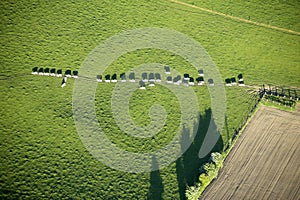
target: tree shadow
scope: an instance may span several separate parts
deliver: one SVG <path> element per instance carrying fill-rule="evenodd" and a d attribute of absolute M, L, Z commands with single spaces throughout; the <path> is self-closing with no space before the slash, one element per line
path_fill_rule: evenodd
<path fill-rule="evenodd" d="M 152 200 L 162 200 L 163 198 L 162 196 L 164 191 L 164 187 L 162 181 L 162 179 L 160 175 L 160 171 L 158 170 L 154 171 L 151 171 L 150 176 L 150 186 L 147 199 Z M 153 156 L 152 159 L 152 169 L 158 169 L 158 164 L 157 160 L 155 156 Z"/>
<path fill-rule="evenodd" d="M 212 117 L 212 113 L 211 109 L 206 109 L 204 115 L 199 115 L 199 124 L 196 135 L 192 143 L 185 153 L 176 161 L 176 166 L 177 180 L 179 189 L 180 199 L 186 199 L 185 195 L 186 185 L 191 186 L 198 182 L 199 182 L 199 177 L 200 173 L 199 170 L 203 163 L 207 162 L 210 156 L 210 153 L 205 157 L 201 159 L 198 156 L 200 149 L 208 130 Z M 216 144 L 212 148 L 211 152 L 221 152 L 223 149 L 223 142 L 221 134 Z M 190 140 L 190 130 L 185 127 L 183 127 L 181 142 L 186 144 L 187 140 Z M 210 125 L 217 131 L 217 127 L 214 122 Z M 194 127 L 195 129 L 197 125 L 195 123 Z"/>
<path fill-rule="evenodd" d="M 185 194 L 186 186 L 190 186 L 195 185 L 196 182 L 199 182 L 200 169 L 203 164 L 209 160 L 211 152 L 221 152 L 223 149 L 223 141 L 221 136 L 219 132 L 216 131 L 217 127 L 212 118 L 212 113 L 211 109 L 207 109 L 203 115 L 199 114 L 199 123 L 198 128 L 194 139 L 188 149 L 184 153 L 181 157 L 176 160 L 176 171 L 179 195 L 181 200 L 185 200 L 186 198 Z M 148 194 L 147 199 L 153 199 L 157 200 L 162 199 L 164 188 L 162 180 L 160 175 L 160 171 L 156 170 L 151 172 L 150 177 L 150 186 Z M 206 157 L 200 159 L 198 156 L 200 150 L 208 131 L 210 123 L 213 130 L 213 132 L 217 132 L 220 136 L 218 140 Z M 187 127 L 183 127 L 181 138 L 181 147 L 183 148 L 184 144 L 191 141 L 190 135 L 190 131 Z M 157 160 L 154 155 L 152 159 L 152 168 L 158 168 L 158 164 Z M 197 128 L 196 122 L 194 125 L 194 129 Z"/>

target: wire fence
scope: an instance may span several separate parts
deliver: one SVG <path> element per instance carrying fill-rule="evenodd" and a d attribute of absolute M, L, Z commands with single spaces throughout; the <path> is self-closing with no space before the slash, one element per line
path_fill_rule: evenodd
<path fill-rule="evenodd" d="M 300 89 L 292 87 L 288 87 L 272 85 L 262 85 L 262 88 L 261 86 L 260 91 L 267 95 L 269 95 L 279 97 L 286 99 L 288 99 L 298 101 L 299 99 Z"/>
<path fill-rule="evenodd" d="M 248 121 L 255 111 L 262 99 L 266 99 L 268 101 L 276 102 L 282 105 L 292 107 L 296 105 L 297 101 L 299 101 L 299 99 L 300 89 L 292 87 L 287 87 L 272 85 L 262 85 L 257 92 L 251 93 L 252 94 L 249 99 L 249 106 L 241 121 L 240 126 L 234 130 L 234 133 L 231 138 L 231 141 L 234 141 L 240 132 L 245 126 Z M 228 143 L 224 150 L 225 152 L 231 145 L 228 141 Z"/>

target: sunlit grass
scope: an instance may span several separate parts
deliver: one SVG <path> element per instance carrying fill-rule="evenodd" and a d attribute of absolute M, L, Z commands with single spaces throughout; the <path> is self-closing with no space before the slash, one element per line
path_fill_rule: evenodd
<path fill-rule="evenodd" d="M 198 180 L 199 168 L 204 160 L 198 159 L 198 152 L 206 130 L 211 107 L 209 93 L 206 87 L 193 87 L 198 99 L 200 116 L 204 122 L 200 127 L 200 134 L 185 155 L 170 165 L 154 173 L 132 174 L 116 171 L 96 160 L 84 147 L 77 133 L 73 119 L 72 106 L 73 79 L 68 79 L 67 86 L 61 89 L 61 78 L 30 75 L 32 67 L 52 67 L 58 69 L 78 69 L 90 52 L 103 40 L 125 30 L 143 27 L 164 27 L 177 30 L 196 40 L 207 50 L 219 69 L 223 79 L 243 73 L 246 84 L 274 83 L 280 85 L 299 86 L 299 37 L 229 20 L 184 8 L 165 1 L 114 1 L 107 0 L 90 2 L 82 1 L 49 1 L 45 2 L 31 1 L 0 2 L 2 19 L 0 23 L 1 50 L 0 57 L 0 78 L 7 78 L 0 81 L 0 135 L 0 198 L 27 198 L 35 199 L 48 198 L 59 199 L 63 198 L 132 199 L 152 199 L 160 197 L 164 199 L 184 199 L 186 185 L 192 185 Z M 144 125 L 149 122 L 148 111 L 154 102 L 163 105 L 169 115 L 163 130 L 153 138 L 141 139 L 132 137 L 119 130 L 112 117 L 110 99 L 114 84 L 99 84 L 96 93 L 96 105 L 97 117 L 112 141 L 120 147 L 135 152 L 150 152 L 163 146 L 171 140 L 178 125 L 179 107 L 175 96 L 165 88 L 158 86 L 144 91 L 139 90 L 131 97 L 130 106 L 131 115 L 137 124 Z M 195 77 L 197 73 L 186 60 L 169 52 L 147 49 L 128 53 L 119 58 L 107 68 L 107 73 L 121 73 L 144 63 L 158 63 L 167 64 L 182 73 L 186 72 Z M 227 104 L 226 118 L 228 122 L 222 133 L 222 146 L 226 146 L 235 131 L 240 125 L 256 100 L 245 88 L 232 87 L 226 88 Z M 231 9 L 240 9 L 240 4 L 232 4 Z M 283 25 L 290 23 L 288 19 L 282 17 Z"/>

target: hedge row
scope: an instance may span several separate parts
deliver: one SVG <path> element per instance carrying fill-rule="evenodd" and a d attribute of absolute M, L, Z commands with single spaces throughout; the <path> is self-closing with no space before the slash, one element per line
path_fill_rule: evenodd
<path fill-rule="evenodd" d="M 199 169 L 201 174 L 200 174 L 199 178 L 199 182 L 194 186 L 188 187 L 185 194 L 188 200 L 198 200 L 201 194 L 204 190 L 210 183 L 213 179 L 217 178 L 219 169 L 222 167 L 223 163 L 223 157 L 220 153 L 216 152 L 213 152 L 211 155 L 210 160 Z"/>

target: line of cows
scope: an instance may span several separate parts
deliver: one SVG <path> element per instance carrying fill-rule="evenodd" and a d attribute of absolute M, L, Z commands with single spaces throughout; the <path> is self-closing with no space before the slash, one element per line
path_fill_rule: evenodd
<path fill-rule="evenodd" d="M 165 68 L 165 74 L 170 75 L 166 77 L 166 82 L 170 84 L 180 85 L 180 84 L 184 85 L 188 85 L 192 86 L 196 85 L 200 85 L 200 86 L 205 84 L 204 77 L 204 72 L 202 69 L 198 70 L 198 75 L 200 76 L 195 79 L 188 74 L 186 73 L 185 73 L 182 78 L 180 75 L 173 77 L 171 75 L 170 69 L 167 65 Z M 119 82 L 117 81 L 125 82 L 129 80 L 129 82 L 136 82 L 135 73 L 131 71 L 128 75 L 128 79 L 125 73 L 121 73 L 119 77 L 115 74 L 112 75 L 108 74 L 104 75 L 106 76 L 98 75 L 97 76 L 97 82 Z M 158 73 L 148 73 L 144 72 L 141 76 L 141 80 L 139 82 L 141 88 L 145 87 L 146 83 L 150 83 L 150 86 L 154 86 L 156 81 L 158 83 L 162 81 L 161 79 L 161 75 Z M 226 86 L 233 86 L 237 85 L 241 86 L 245 86 L 242 73 L 241 75 L 240 73 L 238 76 L 238 82 L 235 77 L 225 79 Z M 213 78 L 208 78 L 207 82 L 209 86 L 214 86 L 215 84 Z"/>
<path fill-rule="evenodd" d="M 170 68 L 169 66 L 165 66 L 165 74 L 169 76 L 166 77 L 166 82 L 170 84 L 181 85 L 188 85 L 192 86 L 197 85 L 201 85 L 199 86 L 205 85 L 204 76 L 204 72 L 201 68 L 198 72 L 199 77 L 195 79 L 186 73 L 182 76 L 178 75 L 172 78 Z M 42 68 L 34 67 L 32 70 L 32 74 L 50 76 L 69 78 L 78 78 L 78 71 L 66 70 L 63 75 L 62 69 L 56 70 L 55 68 L 49 69 L 51 68 Z M 121 73 L 118 78 L 118 74 L 106 74 L 105 76 L 97 75 L 96 78 L 97 82 L 110 82 L 114 83 L 119 81 L 122 82 L 126 82 L 127 80 L 130 82 L 136 82 L 135 72 L 130 72 L 127 77 L 125 73 Z M 160 73 L 147 73 L 145 72 L 141 74 L 141 79 L 139 82 L 140 87 L 144 89 L 147 82 L 151 86 L 155 86 L 155 83 L 160 83 L 162 80 Z M 238 82 L 235 77 L 225 79 L 226 86 L 233 86 L 237 85 L 241 86 L 245 86 L 242 74 L 238 74 Z M 208 78 L 207 82 L 210 87 L 215 85 L 213 78 Z M 66 83 L 66 79 L 65 80 Z"/>
<path fill-rule="evenodd" d="M 243 76 L 244 75 L 240 74 L 238 76 L 238 82 L 235 77 L 230 78 L 226 78 L 225 80 L 226 86 L 233 86 L 238 84 L 240 86 L 245 86 L 244 79 L 243 81 Z"/>
<path fill-rule="evenodd" d="M 112 75 L 108 74 L 104 76 L 100 75 L 97 75 L 97 82 L 119 82 L 117 81 L 126 82 L 127 80 L 130 82 L 136 82 L 135 72 L 130 72 L 127 77 L 125 73 L 120 74 L 119 79 L 116 73 Z M 147 73 L 145 72 L 141 74 L 141 79 L 139 82 L 141 87 L 145 87 L 145 84 L 149 82 L 150 86 L 154 86 L 155 83 L 159 83 L 162 82 L 161 74 L 157 73 Z M 189 74 L 184 74 L 182 78 L 180 75 L 174 77 L 174 78 L 171 76 L 167 76 L 166 81 L 166 82 L 171 84 L 171 83 L 179 85 L 181 84 L 188 85 L 195 85 L 195 81 L 194 78 L 189 76 Z M 196 81 L 198 85 L 204 85 L 204 77 L 197 77 Z M 210 85 L 214 85 L 214 83 L 213 79 L 208 79 L 209 86 Z"/>
<path fill-rule="evenodd" d="M 62 76 L 69 78 L 78 78 L 78 71 L 66 70 L 63 76 L 63 71 L 60 69 L 56 70 L 55 68 L 41 68 L 36 67 L 32 68 L 32 74 L 37 75 L 51 76 L 60 77 L 64 77 Z"/>

